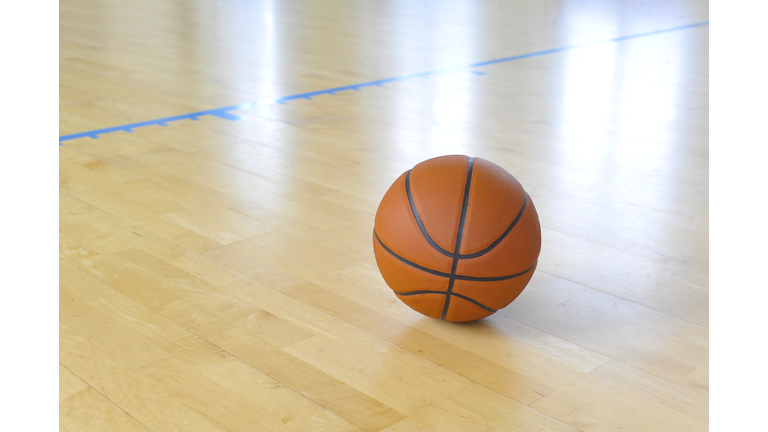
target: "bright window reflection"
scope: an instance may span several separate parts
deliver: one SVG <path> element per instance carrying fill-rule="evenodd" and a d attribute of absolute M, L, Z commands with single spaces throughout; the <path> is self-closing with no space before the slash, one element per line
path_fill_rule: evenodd
<path fill-rule="evenodd" d="M 281 43 L 279 30 L 276 21 L 276 5 L 274 0 L 268 0 L 259 2 L 219 2 L 215 8 L 199 8 L 200 37 L 214 39 L 201 44 L 206 47 L 205 57 L 207 63 L 218 66 L 226 65 L 226 68 L 216 67 L 211 69 L 218 71 L 210 78 L 219 81 L 219 86 L 232 89 L 231 93 L 239 98 L 236 102 L 256 101 L 266 99 L 272 99 L 282 96 L 279 72 L 281 68 Z"/>
<path fill-rule="evenodd" d="M 670 43 L 671 35 L 665 35 L 666 39 L 653 40 L 649 39 L 597 45 L 570 51 L 566 57 L 565 74 L 562 96 L 560 131 L 562 151 L 560 156 L 567 158 L 566 165 L 615 172 L 616 176 L 626 177 L 651 169 L 658 169 L 674 146 L 674 137 L 669 128 L 674 119 L 682 115 L 679 99 L 678 85 L 683 77 L 679 59 L 683 54 L 675 43 Z"/>
<path fill-rule="evenodd" d="M 566 53 L 565 72 L 565 80 L 562 93 L 562 120 L 560 124 L 563 140 L 576 151 L 568 151 L 569 158 L 576 158 L 586 160 L 604 157 L 607 143 L 606 135 L 617 117 L 620 93 L 616 90 L 619 85 L 616 75 L 616 44 L 606 44 L 576 50 Z"/>
<path fill-rule="evenodd" d="M 392 85 L 398 87 L 387 112 L 391 122 L 402 132 L 399 137 L 393 137 L 393 144 L 404 154 L 410 154 L 423 158 L 441 155 L 471 152 L 468 148 L 472 141 L 472 119 L 475 94 L 473 83 L 479 78 L 465 69 L 453 72 L 412 79 Z M 482 45 L 478 35 L 477 10 L 474 5 L 448 2 L 437 8 L 430 4 L 414 2 L 391 2 L 386 4 L 387 10 L 378 12 L 398 16 L 399 32 L 385 42 L 382 51 L 398 53 L 388 59 L 386 69 L 388 76 L 404 76 L 423 72 L 448 69 L 477 61 L 476 48 Z"/>

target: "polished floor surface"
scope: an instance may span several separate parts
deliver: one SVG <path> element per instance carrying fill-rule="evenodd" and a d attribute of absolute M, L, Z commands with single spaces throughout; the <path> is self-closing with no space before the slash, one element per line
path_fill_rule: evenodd
<path fill-rule="evenodd" d="M 59 430 L 216 431 L 707 431 L 709 422 L 709 277 L 708 4 L 704 1 L 311 1 L 181 0 L 153 1 L 61 0 L 60 5 Z M 484 320 L 461 325 L 422 316 L 399 301 L 378 273 L 371 237 L 375 212 L 383 195 L 399 175 L 425 159 L 460 153 L 493 161 L 515 175 L 535 203 L 542 226 L 542 251 L 531 282 L 515 302 Z"/>

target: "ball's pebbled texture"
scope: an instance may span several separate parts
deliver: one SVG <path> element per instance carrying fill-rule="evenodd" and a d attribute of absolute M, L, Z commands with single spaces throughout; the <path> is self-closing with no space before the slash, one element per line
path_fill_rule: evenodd
<path fill-rule="evenodd" d="M 400 299 L 414 310 L 433 318 L 456 322 L 473 321 L 490 315 L 512 302 L 522 292 L 534 273 L 541 246 L 541 233 L 538 216 L 531 199 L 517 180 L 501 167 L 484 159 L 453 155 L 425 160 L 400 176 L 385 194 L 376 213 L 373 239 L 376 261 L 384 280 Z"/>

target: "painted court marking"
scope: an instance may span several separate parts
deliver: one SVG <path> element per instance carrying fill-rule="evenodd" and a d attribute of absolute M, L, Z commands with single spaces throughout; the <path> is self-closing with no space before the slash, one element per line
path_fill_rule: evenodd
<path fill-rule="evenodd" d="M 269 105 L 284 104 L 292 100 L 301 99 L 311 100 L 314 96 L 327 95 L 335 95 L 340 92 L 352 90 L 359 91 L 366 87 L 377 86 L 382 87 L 386 84 L 418 78 L 426 78 L 431 76 L 455 72 L 466 72 L 478 75 L 484 75 L 484 72 L 472 70 L 472 69 L 499 63 L 556 53 L 601 44 L 616 42 L 663 33 L 693 28 L 708 25 L 709 21 L 615 38 L 601 41 L 562 47 L 509 57 L 481 62 L 444 69 L 385 79 L 288 96 L 276 99 L 269 99 L 225 107 L 134 123 L 62 136 L 59 137 L 59 146 L 65 141 L 86 137 L 97 138 L 102 135 L 120 131 L 131 132 L 135 129 L 154 125 L 165 126 L 169 123 L 182 120 L 197 120 L 201 117 L 208 116 L 213 116 L 233 121 L 240 120 L 239 116 L 230 112 L 234 111 L 247 110 Z"/>

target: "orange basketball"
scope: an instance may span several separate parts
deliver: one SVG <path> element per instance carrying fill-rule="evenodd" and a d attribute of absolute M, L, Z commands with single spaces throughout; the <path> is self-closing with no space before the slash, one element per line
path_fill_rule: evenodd
<path fill-rule="evenodd" d="M 420 163 L 400 176 L 385 194 L 377 210 L 373 235 L 375 257 L 384 280 L 400 299 L 411 308 L 430 317 L 455 322 L 473 321 L 490 315 L 511 303 L 522 292 L 534 273 L 541 246 L 541 232 L 537 213 L 531 199 L 517 180 L 501 167 L 484 159 L 454 155 L 434 158 Z"/>

